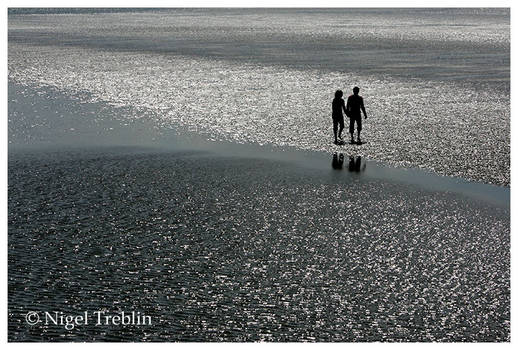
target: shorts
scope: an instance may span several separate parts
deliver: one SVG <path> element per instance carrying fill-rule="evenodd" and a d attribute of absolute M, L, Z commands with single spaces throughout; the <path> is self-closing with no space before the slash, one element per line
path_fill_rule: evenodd
<path fill-rule="evenodd" d="M 344 120 L 343 116 L 335 117 L 333 115 L 333 128 L 335 131 L 338 127 L 338 125 L 340 126 L 340 130 L 344 129 Z"/>
<path fill-rule="evenodd" d="M 355 115 L 350 117 L 349 133 L 353 134 L 354 132 L 354 124 L 356 121 L 357 126 L 357 130 L 359 133 L 362 129 L 362 125 L 361 114 L 359 115 Z"/>

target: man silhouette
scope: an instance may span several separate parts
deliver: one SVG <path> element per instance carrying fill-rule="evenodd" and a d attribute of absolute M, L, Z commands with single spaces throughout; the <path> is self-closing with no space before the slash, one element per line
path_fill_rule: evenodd
<path fill-rule="evenodd" d="M 365 109 L 362 97 L 358 95 L 359 91 L 360 91 L 359 87 L 353 87 L 353 95 L 349 96 L 347 101 L 346 110 L 346 114 L 350 117 L 349 131 L 351 135 L 351 143 L 354 143 L 354 123 L 356 122 L 357 126 L 358 136 L 357 143 L 361 143 L 360 134 L 362 129 L 361 114 L 362 110 L 366 120 L 367 116 Z"/>

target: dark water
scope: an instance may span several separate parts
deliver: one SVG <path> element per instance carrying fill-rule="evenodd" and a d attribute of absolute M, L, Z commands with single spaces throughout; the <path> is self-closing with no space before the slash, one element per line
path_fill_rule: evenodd
<path fill-rule="evenodd" d="M 100 151 L 26 153 L 9 155 L 9 340 L 156 340 L 179 341 L 507 341 L 509 336 L 509 211 L 449 195 L 378 181 L 362 181 L 360 177 L 335 177 L 333 172 L 293 168 L 282 163 L 259 160 L 239 160 L 200 153 L 158 153 L 135 149 L 107 149 Z M 117 327 L 84 326 L 68 331 L 53 325 L 27 326 L 24 316 L 28 311 L 52 310 L 77 315 L 85 311 L 136 311 L 152 317 L 153 326 Z"/>
<path fill-rule="evenodd" d="M 10 122 L 12 145 L 9 152 L 8 331 L 9 341 L 467 341 L 508 341 L 510 332 L 510 246 L 509 207 L 504 194 L 491 194 L 493 186 L 459 183 L 454 186 L 445 179 L 413 171 L 405 176 L 363 160 L 364 172 L 348 172 L 348 155 L 343 170 L 332 170 L 330 154 L 325 162 L 290 151 L 268 154 L 263 147 L 181 141 L 136 123 L 126 126 L 119 118 L 124 111 L 101 104 L 83 104 L 50 91 L 27 90 L 11 86 Z M 43 316 L 44 312 L 58 312 L 74 316 L 101 311 L 111 314 L 135 312 L 152 318 L 152 325 L 79 325 L 69 331 L 62 325 L 46 324 L 28 325 L 25 316 L 31 311 Z M 68 115 L 76 130 L 61 121 L 61 114 Z M 95 124 L 84 116 L 100 115 Z"/>
<path fill-rule="evenodd" d="M 126 12 L 84 10 L 80 13 L 9 12 L 8 341 L 434 341 L 505 342 L 510 340 L 510 220 L 509 197 L 509 11 L 505 9 L 377 9 L 333 10 L 201 9 Z M 365 124 L 365 145 L 338 148 L 330 143 L 329 106 L 335 87 L 358 83 L 363 86 L 372 124 Z M 132 313 L 151 318 L 151 324 L 95 324 L 95 311 L 113 316 Z M 89 315 L 89 324 L 68 329 L 45 321 L 45 312 L 67 316 Z M 456 177 L 447 178 L 414 169 L 393 169 L 374 160 L 405 166 L 417 166 Z M 330 163 L 333 151 L 345 153 L 344 169 L 333 170 Z M 349 156 L 362 156 L 360 171 L 348 171 Z M 356 55 L 343 55 L 344 47 L 353 48 Z M 465 180 L 505 185 L 498 187 Z M 29 324 L 38 315 L 41 323 Z"/>

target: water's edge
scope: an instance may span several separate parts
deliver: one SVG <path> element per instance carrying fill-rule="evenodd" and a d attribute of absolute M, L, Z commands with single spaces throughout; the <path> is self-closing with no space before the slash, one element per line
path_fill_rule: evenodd
<path fill-rule="evenodd" d="M 288 146 L 250 144 L 240 144 L 217 139 L 208 140 L 206 135 L 201 135 L 188 130 L 180 130 L 175 126 L 158 127 L 144 117 L 140 120 L 127 123 L 122 122 L 118 116 L 125 114 L 125 109 L 100 102 L 92 103 L 83 103 L 79 100 L 51 88 L 45 89 L 45 94 L 41 93 L 42 89 L 19 85 L 9 80 L 9 124 L 16 123 L 11 114 L 14 110 L 19 111 L 23 104 L 30 110 L 21 110 L 25 117 L 50 120 L 57 115 L 66 115 L 70 120 L 64 123 L 95 123 L 85 119 L 90 115 L 104 113 L 101 125 L 80 125 L 71 137 L 58 137 L 54 140 L 47 139 L 42 142 L 26 143 L 11 140 L 11 129 L 9 133 L 9 153 L 40 151 L 72 150 L 76 148 L 125 147 L 137 147 L 146 149 L 150 152 L 193 151 L 200 152 L 206 156 L 235 157 L 246 159 L 264 159 L 289 163 L 300 169 L 326 169 L 338 173 L 331 166 L 333 153 L 303 150 Z M 416 186 L 429 191 L 450 192 L 480 201 L 486 201 L 501 207 L 510 208 L 510 188 L 471 181 L 461 178 L 439 175 L 430 171 L 411 167 L 394 167 L 383 162 L 364 158 L 365 169 L 359 176 L 367 180 L 372 179 L 405 184 L 411 186 Z M 335 147 L 336 153 L 344 155 L 345 161 L 343 173 L 349 176 L 346 169 L 350 157 L 357 157 L 363 146 L 347 145 Z M 88 131 L 83 140 L 78 135 L 82 129 Z M 49 103 L 46 107 L 39 110 L 38 104 Z M 41 101 L 27 102 L 26 97 Z M 71 125 L 65 125 L 64 130 Z"/>

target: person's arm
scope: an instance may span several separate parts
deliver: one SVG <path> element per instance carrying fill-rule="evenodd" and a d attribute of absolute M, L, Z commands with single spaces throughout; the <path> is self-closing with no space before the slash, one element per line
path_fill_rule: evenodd
<path fill-rule="evenodd" d="M 363 101 L 363 98 L 361 98 L 361 109 L 363 112 L 365 119 L 367 119 L 367 116 Z"/>
<path fill-rule="evenodd" d="M 342 99 L 341 103 L 341 107 L 342 107 L 345 114 L 346 116 L 348 113 L 345 105 L 345 101 Z"/>
<path fill-rule="evenodd" d="M 347 100 L 347 104 L 345 108 L 345 112 L 347 116 L 350 109 L 349 98 Z"/>

